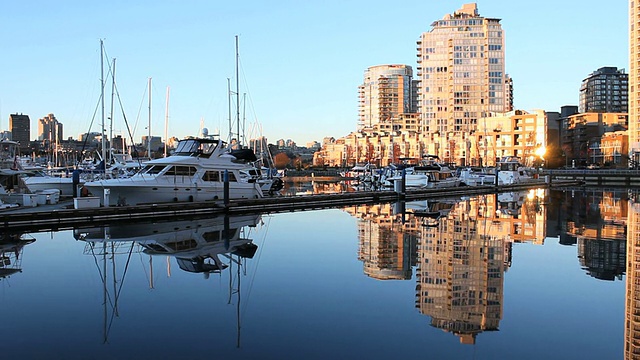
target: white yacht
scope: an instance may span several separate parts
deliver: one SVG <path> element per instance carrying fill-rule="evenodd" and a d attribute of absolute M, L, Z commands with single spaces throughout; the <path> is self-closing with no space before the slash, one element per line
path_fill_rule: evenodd
<path fill-rule="evenodd" d="M 243 158 L 244 153 L 232 153 L 222 140 L 210 138 L 194 138 L 181 140 L 173 154 L 167 157 L 148 161 L 139 172 L 128 178 L 93 181 L 86 182 L 84 186 L 93 195 L 99 197 L 103 206 L 117 206 L 175 202 L 222 201 L 224 197 L 225 175 L 229 185 L 229 199 L 249 199 L 260 198 L 264 195 L 258 183 L 245 176 L 242 171 L 247 169 L 247 159 Z M 106 197 L 109 201 L 108 205 L 103 203 Z M 105 190 L 109 191 L 105 197 Z"/>
<path fill-rule="evenodd" d="M 495 185 L 495 168 L 471 167 L 466 167 L 459 170 L 459 177 L 462 185 L 471 186 Z"/>
<path fill-rule="evenodd" d="M 423 188 L 428 186 L 429 176 L 423 173 L 416 173 L 414 166 L 403 164 L 391 164 L 383 169 L 380 179 L 380 185 L 383 187 L 391 188 L 395 187 L 395 183 L 402 180 L 404 174 L 405 187 L 410 188 Z"/>
<path fill-rule="evenodd" d="M 376 181 L 377 173 L 377 168 L 375 164 L 368 163 L 364 164 L 357 164 L 349 170 L 340 174 L 345 180 L 354 181 L 360 183 L 371 183 Z"/>
<path fill-rule="evenodd" d="M 442 188 L 455 187 L 460 185 L 460 180 L 453 170 L 452 170 L 444 164 L 440 163 L 438 157 L 433 155 L 426 155 L 419 165 L 408 165 L 404 164 L 396 165 L 391 165 L 386 168 L 381 179 L 381 185 L 384 187 L 393 187 L 394 183 L 402 179 L 404 170 L 405 186 L 408 188 Z"/>
<path fill-rule="evenodd" d="M 46 174 L 44 170 L 26 170 L 21 179 L 30 192 L 35 193 L 41 191 L 53 189 L 59 190 L 61 196 L 73 196 L 74 185 L 72 176 L 64 177 L 53 176 Z M 84 181 L 80 179 L 79 184 L 83 183 Z"/>
<path fill-rule="evenodd" d="M 518 157 L 514 156 L 503 156 L 497 164 L 498 185 L 508 185 L 521 183 L 529 181 L 533 178 L 530 173 L 530 169 L 523 165 Z"/>

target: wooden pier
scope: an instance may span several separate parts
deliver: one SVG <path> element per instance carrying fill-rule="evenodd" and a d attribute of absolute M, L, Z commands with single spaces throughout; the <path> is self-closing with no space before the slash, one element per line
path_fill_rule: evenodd
<path fill-rule="evenodd" d="M 615 186 L 636 187 L 640 187 L 640 170 L 632 169 L 559 169 L 555 170 L 543 170 L 541 174 L 550 176 L 555 180 L 575 180 L 582 181 L 585 185 L 604 186 Z"/>
<path fill-rule="evenodd" d="M 458 187 L 454 188 L 409 190 L 403 193 L 392 191 L 365 191 L 296 196 L 279 196 L 248 200 L 235 200 L 226 205 L 219 202 L 184 202 L 115 207 L 102 207 L 83 209 L 76 209 L 53 205 L 45 205 L 34 208 L 23 208 L 19 210 L 7 210 L 0 213 L 0 227 L 5 231 L 39 231 L 58 230 L 120 222 L 165 220 L 228 215 L 237 215 L 251 213 L 271 213 L 322 209 L 351 206 L 355 205 L 431 199 L 438 199 L 516 191 L 542 187 L 564 187 L 580 185 L 579 181 L 555 181 L 551 184 L 540 180 L 520 184 L 499 186 Z"/>

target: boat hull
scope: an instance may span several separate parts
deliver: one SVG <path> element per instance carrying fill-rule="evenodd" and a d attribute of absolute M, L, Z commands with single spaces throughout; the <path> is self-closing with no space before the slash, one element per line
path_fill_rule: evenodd
<path fill-rule="evenodd" d="M 220 182 L 215 184 L 186 184 L 164 183 L 153 181 L 131 181 L 131 179 L 116 179 L 111 180 L 88 182 L 83 186 L 94 196 L 99 197 L 102 206 L 113 206 L 136 205 L 159 203 L 184 202 L 224 201 L 224 184 Z M 254 183 L 229 183 L 229 199 L 253 199 L 262 197 L 262 190 Z M 110 190 L 105 198 L 105 189 Z M 108 199 L 108 204 L 105 204 L 105 199 Z"/>
<path fill-rule="evenodd" d="M 73 192 L 74 186 L 72 178 L 43 177 L 28 177 L 24 178 L 24 182 L 28 189 L 33 193 L 39 191 L 52 189 L 56 189 L 60 190 L 60 196 L 73 196 Z"/>

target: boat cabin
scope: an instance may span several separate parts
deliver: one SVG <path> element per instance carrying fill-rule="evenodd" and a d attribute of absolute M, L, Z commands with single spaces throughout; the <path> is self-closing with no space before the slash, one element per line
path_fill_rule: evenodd
<path fill-rule="evenodd" d="M 223 141 L 216 139 L 187 139 L 179 141 L 179 142 L 173 154 L 179 156 L 198 156 L 207 158 L 211 156 L 219 145 L 224 145 Z"/>

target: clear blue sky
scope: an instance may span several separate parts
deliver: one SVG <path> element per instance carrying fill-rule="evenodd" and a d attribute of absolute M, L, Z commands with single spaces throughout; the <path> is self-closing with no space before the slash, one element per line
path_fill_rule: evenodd
<path fill-rule="evenodd" d="M 341 137 L 356 129 L 357 119 L 357 89 L 368 66 L 394 63 L 416 66 L 416 41 L 422 32 L 428 31 L 432 22 L 460 8 L 465 1 L 442 1 L 406 0 L 401 2 L 338 0 L 312 1 L 287 0 L 271 1 L 172 1 L 166 0 L 140 1 L 118 0 L 107 2 L 80 0 L 44 1 L 2 1 L 0 11 L 0 129 L 7 129 L 9 113 L 25 113 L 32 118 L 32 138 L 36 136 L 37 120 L 52 112 L 64 124 L 66 137 L 100 129 L 100 116 L 90 125 L 100 93 L 99 40 L 104 39 L 108 58 L 116 58 L 116 80 L 127 118 L 137 141 L 145 134 L 148 120 L 146 90 L 148 78 L 153 78 L 152 135 L 164 136 L 166 87 L 172 88 L 169 103 L 169 136 L 198 135 L 201 119 L 210 132 L 228 133 L 227 78 L 235 79 L 235 35 L 240 35 L 241 93 L 247 93 L 246 115 L 248 126 L 258 123 L 271 143 L 281 138 L 293 140 L 300 145 L 328 136 Z M 514 78 L 515 105 L 517 109 L 557 111 L 564 105 L 577 105 L 580 82 L 593 71 L 605 65 L 628 69 L 628 1 L 539 0 L 534 2 L 507 0 L 477 1 L 481 16 L 501 19 L 506 38 L 506 70 Z M 118 107 L 113 125 L 115 133 L 123 133 L 126 128 Z"/>

